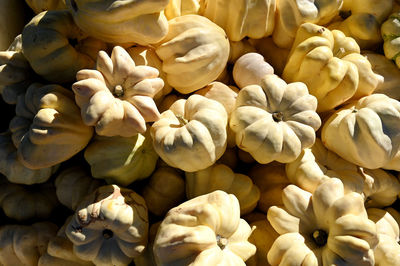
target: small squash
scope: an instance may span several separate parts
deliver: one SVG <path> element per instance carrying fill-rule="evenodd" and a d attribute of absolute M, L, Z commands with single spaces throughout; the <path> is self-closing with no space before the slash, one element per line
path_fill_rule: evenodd
<path fill-rule="evenodd" d="M 186 94 L 193 92 L 205 86 L 215 80 L 223 71 L 228 61 L 230 48 L 228 39 L 223 29 L 205 17 L 198 15 L 185 15 L 172 19 L 168 22 L 169 26 L 169 30 L 167 36 L 156 46 L 156 52 L 163 63 L 162 69 L 167 75 L 167 83 L 181 93 Z"/>
<path fill-rule="evenodd" d="M 95 136 L 92 142 L 89 144 L 84 153 L 84 157 L 91 167 L 91 172 L 93 177 L 103 179 L 107 182 L 126 186 L 137 180 L 148 178 L 155 169 L 158 156 L 152 145 L 152 140 L 148 133 L 144 135 L 138 134 L 129 138 L 114 136 L 116 137 L 109 137 Z"/>
<path fill-rule="evenodd" d="M 67 9 L 72 15 L 74 20 L 79 27 L 89 35 L 107 42 L 114 43 L 137 43 L 143 45 L 154 44 L 161 40 L 168 32 L 168 23 L 163 11 L 168 4 L 169 0 L 148 0 L 144 1 L 128 0 L 123 1 L 111 0 L 107 1 L 101 0 L 66 0 Z"/>
<path fill-rule="evenodd" d="M 97 265 L 128 265 L 134 257 L 139 256 L 143 251 L 147 243 L 148 225 L 148 214 L 146 204 L 142 197 L 130 189 L 120 188 L 115 185 L 109 185 L 100 187 L 92 193 L 87 196 L 79 205 L 73 217 L 66 227 L 65 232 L 67 236 L 73 244 L 73 250 L 77 257 L 83 260 L 90 261 Z"/>
<path fill-rule="evenodd" d="M 95 62 L 95 58 L 98 51 L 106 48 L 105 43 L 90 37 L 86 39 L 84 34 L 74 22 L 70 13 L 66 10 L 54 10 L 52 11 L 44 11 L 34 17 L 24 28 L 22 32 L 22 47 L 23 53 L 34 71 L 48 81 L 59 83 L 74 82 L 76 73 L 81 69 L 94 67 Z M 77 44 L 73 45 L 76 40 Z"/>
<path fill-rule="evenodd" d="M 131 137 L 139 133 L 143 134 L 146 130 L 146 122 L 150 122 L 158 120 L 159 116 L 158 110 L 153 98 L 161 90 L 164 85 L 163 80 L 158 77 L 159 73 L 157 69 L 147 66 L 137 66 L 125 49 L 119 46 L 115 46 L 110 57 L 103 51 L 99 51 L 96 63 L 96 70 L 86 69 L 79 71 L 76 76 L 77 80 L 72 86 L 75 96 L 75 100 L 77 104 L 81 109 L 81 113 L 82 119 L 87 126 L 95 126 L 97 135 L 110 136 L 114 136 Z"/>
<path fill-rule="evenodd" d="M 268 260 L 271 265 L 287 264 L 294 265 L 337 265 L 341 264 L 356 265 L 374 265 L 374 250 L 378 243 L 377 229 L 375 223 L 369 220 L 362 196 L 358 193 L 352 192 L 345 194 L 343 184 L 339 179 L 331 178 L 319 186 L 312 194 L 301 189 L 294 185 L 287 186 L 283 192 L 284 208 L 272 206 L 268 211 L 267 217 L 272 226 L 280 235 L 275 241 L 268 253 Z"/>
<path fill-rule="evenodd" d="M 372 95 L 364 97 L 357 101 L 351 103 L 334 112 L 324 124 L 321 133 L 321 138 L 324 145 L 330 150 L 334 152 L 346 160 L 362 167 L 372 169 L 381 168 L 391 161 L 399 150 L 400 140 L 397 133 L 400 132 L 400 102 L 390 98 L 383 94 L 372 94 Z"/>
<path fill-rule="evenodd" d="M 199 14 L 201 6 L 202 5 L 204 5 L 204 0 L 170 0 L 167 6 L 164 11 L 166 16 L 168 20 L 181 16 L 191 14 Z"/>
<path fill-rule="evenodd" d="M 58 85 L 44 85 L 37 83 L 33 83 L 27 90 L 25 94 L 18 97 L 16 109 L 16 116 L 10 121 L 10 128 L 14 145 L 17 147 L 18 158 L 24 166 L 33 169 L 38 169 L 51 167 L 67 160 L 86 147 L 93 134 L 93 128 L 86 126 L 81 119 L 80 114 L 79 107 L 75 104 L 72 91 L 66 89 Z"/>
<path fill-rule="evenodd" d="M 189 172 L 199 171 L 212 165 L 222 156 L 225 151 L 227 143 L 227 134 L 226 130 L 228 117 L 224 106 L 218 102 L 200 95 L 195 94 L 186 99 L 178 100 L 171 105 L 170 109 L 162 113 L 160 119 L 152 125 L 150 131 L 153 142 L 153 146 L 158 155 L 170 166 Z"/>
<path fill-rule="evenodd" d="M 275 21 L 276 6 L 278 1 L 274 0 L 241 0 L 237 1 L 223 0 L 204 0 L 204 12 L 202 15 L 206 17 L 224 29 L 231 41 L 239 41 L 246 37 L 255 38 L 260 38 L 271 35 L 274 29 Z"/>
<path fill-rule="evenodd" d="M 245 261 L 256 253 L 256 247 L 247 241 L 252 232 L 251 228 L 246 221 L 240 218 L 240 208 L 239 203 L 234 195 L 217 190 L 211 193 L 194 198 L 185 202 L 170 210 L 165 217 L 160 226 L 157 233 L 154 244 L 153 249 L 157 265 L 191 265 L 196 266 L 209 264 L 212 265 L 245 265 Z"/>
<path fill-rule="evenodd" d="M 65 0 L 25 0 L 25 1 L 28 5 L 36 14 L 40 13 L 44 11 L 51 10 L 59 10 L 66 9 L 66 5 Z"/>
<path fill-rule="evenodd" d="M 308 93 L 307 87 L 304 83 L 298 82 L 288 84 L 277 76 L 269 74 L 265 76 L 261 81 L 261 85 L 250 85 L 240 90 L 237 99 L 235 109 L 232 113 L 229 123 L 230 127 L 236 134 L 236 143 L 239 148 L 251 154 L 256 161 L 262 164 L 266 164 L 275 160 L 279 162 L 286 163 L 295 160 L 303 149 L 312 146 L 315 140 L 315 131 L 321 126 L 321 121 L 318 115 L 315 111 L 317 107 L 317 102 L 316 98 Z"/>

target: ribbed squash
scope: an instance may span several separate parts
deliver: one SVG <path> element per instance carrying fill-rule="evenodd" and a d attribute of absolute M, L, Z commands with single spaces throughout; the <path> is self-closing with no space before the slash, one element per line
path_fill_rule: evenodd
<path fill-rule="evenodd" d="M 360 55 L 360 48 L 354 39 L 345 36 L 341 31 L 335 30 L 331 31 L 324 27 L 310 23 L 303 23 L 297 31 L 295 40 L 282 75 L 283 78 L 289 82 L 300 81 L 306 84 L 310 93 L 318 99 L 318 112 L 328 111 L 350 99 L 354 100 L 370 94 L 376 89 L 379 84 L 383 82 L 383 77 L 374 73 L 369 62 L 364 56 Z"/>
<path fill-rule="evenodd" d="M 319 186 L 312 194 L 301 189 L 294 185 L 287 186 L 283 192 L 284 208 L 276 207 L 271 207 L 268 212 L 268 219 L 272 226 L 280 235 L 275 241 L 268 253 L 268 260 L 271 265 L 277 265 L 281 264 L 294 265 L 374 265 L 374 250 L 378 243 L 377 229 L 375 223 L 369 220 L 362 196 L 354 192 L 344 194 L 343 184 L 339 179 L 331 178 Z"/>
<path fill-rule="evenodd" d="M 160 226 L 157 233 L 154 244 L 153 249 L 157 265 L 191 265 L 195 266 L 208 264 L 213 265 L 245 265 L 245 261 L 255 254 L 256 250 L 255 246 L 248 242 L 248 238 L 252 232 L 252 230 L 246 221 L 240 218 L 240 208 L 239 203 L 235 196 L 221 191 L 214 191 L 214 192 L 194 198 L 185 202 L 170 210 L 165 217 Z"/>
<path fill-rule="evenodd" d="M 34 17 L 24 28 L 22 32 L 22 47 L 24 55 L 35 72 L 50 82 L 63 83 L 74 82 L 76 73 L 81 69 L 94 67 L 97 52 L 106 48 L 105 43 L 90 37 L 86 39 L 84 34 L 74 22 L 70 13 L 66 10 L 55 11 L 44 11 Z M 77 42 L 76 46 L 73 42 Z"/>
<path fill-rule="evenodd" d="M 188 94 L 201 88 L 218 78 L 226 66 L 229 55 L 229 41 L 223 29 L 203 16 L 195 15 L 186 15 L 172 19 L 168 22 L 169 26 L 169 30 L 167 36 L 156 46 L 156 52 L 163 63 L 162 69 L 167 75 L 167 83 L 181 93 Z"/>
<path fill-rule="evenodd" d="M 168 33 L 168 25 L 167 20 L 163 12 L 169 1 L 167 0 L 148 0 L 144 1 L 128 0 L 123 1 L 113 0 L 66 0 L 67 7 L 77 25 L 91 36 L 112 43 L 137 43 L 142 45 L 153 44 L 161 40 Z"/>
<path fill-rule="evenodd" d="M 74 101 L 72 92 L 59 85 L 44 85 L 37 83 L 33 83 L 27 90 L 25 94 L 18 97 L 16 109 L 16 116 L 10 121 L 10 128 L 14 145 L 17 147 L 18 158 L 24 166 L 33 169 L 40 169 L 54 166 L 69 159 L 80 151 L 86 147 L 93 134 L 93 128 L 86 126 L 80 117 L 80 112 Z"/>

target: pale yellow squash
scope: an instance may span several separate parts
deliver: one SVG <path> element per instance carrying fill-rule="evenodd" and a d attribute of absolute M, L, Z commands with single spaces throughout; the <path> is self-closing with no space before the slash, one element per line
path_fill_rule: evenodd
<path fill-rule="evenodd" d="M 89 35 L 107 42 L 114 43 L 137 43 L 143 45 L 154 44 L 161 40 L 168 32 L 168 23 L 163 11 L 168 4 L 169 0 L 148 0 L 144 1 L 130 0 L 121 1 L 115 0 L 66 0 L 67 7 L 77 25 Z"/>
<path fill-rule="evenodd" d="M 172 19 L 168 22 L 169 26 L 169 30 L 167 35 L 161 42 L 157 44 L 156 52 L 163 63 L 162 69 L 167 75 L 167 83 L 181 93 L 187 94 L 197 90 L 205 86 L 216 79 L 223 71 L 227 63 L 229 56 L 229 41 L 223 29 L 205 17 L 198 15 L 185 15 Z"/>
<path fill-rule="evenodd" d="M 142 197 L 132 190 L 125 188 L 121 188 L 115 185 L 109 185 L 100 187 L 84 199 L 77 208 L 73 217 L 66 227 L 65 232 L 67 236 L 73 244 L 73 252 L 80 259 L 93 262 L 96 265 L 127 265 L 131 262 L 133 258 L 139 256 L 143 251 L 147 243 L 148 225 L 148 213 L 146 204 Z"/>
<path fill-rule="evenodd" d="M 360 48 L 354 39 L 345 36 L 341 31 L 335 30 L 331 31 L 324 27 L 310 23 L 304 23 L 298 29 L 295 40 L 282 75 L 283 78 L 289 82 L 300 81 L 306 84 L 310 93 L 318 99 L 318 112 L 328 111 L 350 99 L 354 100 L 370 94 L 383 82 L 383 77 L 374 73 L 369 62 L 364 56 L 360 55 Z"/>
<path fill-rule="evenodd" d="M 285 163 L 295 160 L 303 149 L 312 146 L 315 140 L 315 131 L 321 126 L 321 121 L 318 115 L 315 111 L 317 107 L 317 102 L 316 98 L 308 93 L 307 87 L 304 83 L 298 82 L 288 84 L 277 76 L 269 74 L 265 76 L 261 81 L 261 86 L 257 85 L 250 85 L 240 90 L 237 98 L 235 110 L 232 113 L 229 123 L 230 127 L 236 134 L 236 143 L 239 148 L 250 153 L 255 160 L 259 163 L 264 164 L 274 161 Z"/>
<path fill-rule="evenodd" d="M 93 134 L 93 128 L 86 126 L 80 117 L 79 107 L 75 104 L 72 91 L 66 89 L 58 85 L 44 85 L 37 83 L 33 83 L 27 90 L 25 94 L 18 97 L 16 109 L 16 116 L 10 121 L 10 127 L 14 144 L 17 148 L 18 158 L 24 166 L 33 169 L 38 169 L 50 167 L 67 160 L 86 147 Z"/>
<path fill-rule="evenodd" d="M 194 266 L 203 265 L 245 265 L 245 261 L 256 253 L 256 247 L 247 241 L 252 232 L 251 228 L 246 221 L 240 218 L 240 208 L 239 203 L 234 195 L 217 190 L 211 193 L 194 198 L 185 202 L 170 210 L 165 217 L 160 226 L 157 233 L 154 244 L 153 249 L 157 265 L 172 265 L 176 266 L 190 265 Z"/>
<path fill-rule="evenodd" d="M 167 6 L 164 11 L 166 16 L 168 20 L 181 16 L 191 14 L 199 14 L 202 3 L 204 6 L 204 0 L 170 0 Z"/>
<path fill-rule="evenodd" d="M 50 82 L 62 83 L 73 82 L 76 74 L 80 69 L 93 67 L 95 63 L 95 59 L 98 51 L 106 48 L 105 43 L 91 37 L 87 37 L 74 22 L 70 13 L 66 10 L 61 10 L 57 11 L 44 11 L 34 17 L 24 28 L 22 32 L 22 48 L 24 55 L 35 72 Z"/>
<path fill-rule="evenodd" d="M 204 0 L 204 12 L 202 15 L 214 22 L 224 29 L 231 41 L 239 41 L 246 37 L 255 38 L 260 38 L 271 35 L 274 29 L 275 21 L 275 16 L 276 6 L 278 1 L 274 0 L 240 0 L 236 1 L 226 0 Z"/>
<path fill-rule="evenodd" d="M 400 140 L 397 133 L 400 132 L 400 103 L 396 100 L 390 98 L 383 94 L 372 94 L 372 95 L 364 97 L 357 101 L 353 102 L 334 112 L 324 124 L 322 128 L 321 137 L 323 144 L 330 150 L 336 153 L 346 160 L 362 167 L 373 169 L 380 168 L 390 162 L 399 150 Z"/>
<path fill-rule="evenodd" d="M 44 11 L 51 10 L 59 10 L 66 9 L 66 5 L 65 0 L 25 0 L 25 1 L 28 5 L 36 14 L 40 13 Z"/>
<path fill-rule="evenodd" d="M 131 137 L 139 133 L 145 133 L 146 129 L 146 122 L 152 122 L 158 120 L 159 116 L 158 110 L 153 98 L 161 90 L 164 85 L 163 79 L 158 78 L 159 73 L 157 69 L 149 66 L 137 66 L 125 49 L 119 46 L 114 46 L 110 57 L 104 50 L 98 53 L 96 64 L 96 70 L 90 69 L 80 70 L 76 76 L 77 81 L 71 86 L 75 94 L 75 100 L 77 104 L 81 109 L 82 121 L 89 126 L 95 126 L 96 132 L 99 135 L 111 137 L 112 136 Z"/>
<path fill-rule="evenodd" d="M 178 100 L 171 105 L 170 109 L 162 113 L 160 119 L 152 125 L 150 131 L 153 142 L 154 149 L 161 158 L 170 166 L 189 172 L 199 171 L 212 165 L 222 156 L 225 151 L 227 143 L 227 135 L 226 131 L 228 115 L 224 107 L 220 102 L 195 94 L 186 99 Z"/>
<path fill-rule="evenodd" d="M 268 212 L 268 219 L 272 226 L 280 235 L 275 241 L 268 253 L 268 261 L 272 265 L 374 265 L 374 250 L 378 243 L 377 229 L 375 223 L 369 220 L 362 196 L 354 191 L 345 195 L 343 184 L 339 179 L 331 178 L 319 186 L 312 194 L 301 189 L 294 185 L 287 186 L 283 192 L 284 207 L 271 207 Z"/>

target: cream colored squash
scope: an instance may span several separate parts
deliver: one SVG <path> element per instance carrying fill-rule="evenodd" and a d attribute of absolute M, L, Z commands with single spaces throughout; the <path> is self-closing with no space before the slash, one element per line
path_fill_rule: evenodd
<path fill-rule="evenodd" d="M 101 181 L 93 178 L 83 167 L 76 165 L 64 169 L 58 174 L 54 182 L 55 184 L 55 191 L 58 199 L 60 203 L 72 210 L 75 211 L 78 205 L 83 199 L 86 195 L 91 193 L 99 187 L 105 184 Z"/>
<path fill-rule="evenodd" d="M 24 221 L 32 219 L 43 220 L 50 218 L 53 210 L 59 205 L 55 192 L 54 184 L 48 182 L 43 184 L 32 186 L 26 186 L 10 183 L 2 178 L 0 181 L 0 206 L 7 217 L 20 221 Z"/>
<path fill-rule="evenodd" d="M 38 266 L 90 266 L 94 265 L 93 263 L 79 259 L 73 252 L 73 245 L 71 241 L 67 237 L 65 233 L 65 229 L 67 225 L 71 220 L 73 216 L 69 216 L 63 225 L 58 231 L 56 235 L 50 238 L 48 243 L 46 252 L 39 258 L 38 262 Z"/>
<path fill-rule="evenodd" d="M 168 4 L 169 0 L 148 0 L 144 1 L 130 0 L 121 1 L 115 0 L 66 0 L 67 7 L 77 25 L 89 35 L 107 42 L 114 43 L 137 43 L 142 45 L 153 44 L 161 40 L 168 33 L 168 23 L 163 11 Z"/>
<path fill-rule="evenodd" d="M 162 113 L 160 119 L 152 125 L 150 132 L 153 142 L 153 146 L 158 155 L 170 166 L 189 172 L 199 171 L 208 167 L 215 163 L 225 152 L 227 141 L 227 135 L 226 131 L 228 115 L 224 107 L 221 103 L 196 94 L 189 97 L 187 100 L 183 99 L 177 101 L 171 105 L 170 109 Z"/>
<path fill-rule="evenodd" d="M 164 86 L 161 91 L 158 92 L 154 97 L 157 103 L 165 96 L 169 94 L 173 88 L 165 81 L 167 80 L 166 73 L 162 71 L 162 62 L 156 53 L 154 48 L 150 47 L 139 46 L 135 46 L 127 49 L 126 50 L 133 60 L 137 65 L 145 66 L 149 66 L 155 68 L 159 71 L 159 76 L 164 82 Z"/>
<path fill-rule="evenodd" d="M 10 121 L 10 128 L 14 145 L 17 147 L 18 158 L 24 166 L 33 169 L 40 169 L 54 166 L 70 158 L 86 147 L 93 134 L 93 129 L 83 124 L 80 115 L 79 108 L 75 105 L 72 92 L 58 85 L 44 85 L 37 83 L 33 83 L 27 90 L 25 94 L 18 97 L 16 109 L 16 116 Z"/>
<path fill-rule="evenodd" d="M 181 16 L 191 14 L 199 14 L 200 10 L 201 4 L 205 0 L 170 0 L 167 6 L 164 11 L 166 16 L 168 20 Z"/>
<path fill-rule="evenodd" d="M 390 98 L 383 94 L 372 94 L 372 95 L 364 97 L 357 101 L 349 104 L 333 113 L 322 127 L 321 138 L 324 145 L 329 149 L 348 161 L 363 167 L 373 169 L 382 167 L 390 161 L 396 154 L 399 150 L 400 140 L 397 133 L 400 132 L 400 103 L 396 100 Z"/>
<path fill-rule="evenodd" d="M 273 39 L 277 46 L 283 48 L 290 49 L 295 38 L 296 32 L 300 25 L 306 22 L 315 23 L 321 25 L 327 24 L 330 21 L 339 13 L 339 8 L 341 7 L 343 0 L 279 0 L 277 3 L 277 7 L 276 22 L 273 34 Z"/>
<path fill-rule="evenodd" d="M 51 176 L 55 172 L 57 171 L 59 164 L 47 168 L 43 168 L 34 170 L 26 167 L 22 163 L 18 158 L 17 153 L 17 148 L 13 145 L 10 132 L 5 132 L 0 134 L 0 173 L 4 175 L 8 180 L 13 183 L 31 185 L 33 184 L 46 182 Z"/>
<path fill-rule="evenodd" d="M 223 0 L 204 0 L 204 12 L 202 15 L 214 22 L 224 29 L 231 41 L 239 41 L 246 37 L 255 38 L 260 38 L 271 35 L 274 29 L 275 21 L 275 16 L 276 6 L 278 1 L 274 0 L 241 0 L 237 1 Z"/>
<path fill-rule="evenodd" d="M 379 93 L 384 94 L 388 96 L 397 100 L 400 100 L 400 70 L 391 60 L 387 59 L 384 55 L 373 53 L 366 53 L 362 55 L 364 55 L 368 60 L 371 63 L 372 69 L 374 72 L 384 77 L 384 82 L 379 84 L 377 88 L 374 91 L 374 93 Z"/>
<path fill-rule="evenodd" d="M 150 212 L 158 216 L 163 216 L 172 208 L 176 206 L 185 200 L 185 185 L 184 174 L 177 169 L 167 166 L 158 167 L 149 178 L 148 182 L 143 189 L 142 195 L 147 205 Z"/>
<path fill-rule="evenodd" d="M 143 251 L 147 243 L 148 225 L 148 214 L 146 204 L 142 197 L 132 190 L 119 187 L 115 185 L 109 185 L 100 187 L 92 193 L 87 196 L 79 205 L 72 219 L 67 225 L 65 231 L 67 236 L 73 244 L 73 252 L 80 259 L 93 262 L 96 265 L 128 265 L 134 257 L 139 256 Z"/>
<path fill-rule="evenodd" d="M 330 30 L 336 29 L 342 31 L 346 36 L 354 38 L 362 49 L 371 49 L 376 48 L 382 41 L 380 30 L 381 25 L 389 15 L 392 10 L 392 0 L 381 1 L 379 0 L 344 0 L 343 8 L 340 9 L 340 14 L 344 19 L 333 23 L 328 26 Z"/>
<path fill-rule="evenodd" d="M 28 61 L 26 59 L 21 50 L 22 41 L 21 40 L 21 35 L 18 35 L 14 40 L 10 47 L 5 51 L 0 51 L 0 93 L 4 101 L 9 104 L 16 104 L 17 99 L 18 95 L 24 93 L 27 87 L 32 83 L 33 73 Z"/>
<path fill-rule="evenodd" d="M 350 99 L 354 100 L 370 94 L 383 82 L 383 77 L 374 73 L 369 62 L 364 56 L 360 55 L 360 48 L 354 39 L 345 36 L 341 31 L 335 30 L 331 31 L 324 27 L 310 23 L 305 23 L 300 26 L 296 34 L 296 38 L 288 58 L 288 60 L 283 72 L 282 77 L 289 82 L 300 81 L 306 84 L 310 93 L 318 99 L 318 112 L 328 111 Z"/>
<path fill-rule="evenodd" d="M 139 134 L 129 138 L 114 136 L 116 137 L 108 137 L 96 136 L 86 149 L 84 153 L 84 157 L 91 167 L 91 172 L 93 177 L 103 179 L 107 182 L 126 186 L 137 180 L 148 178 L 155 169 L 158 156 L 152 145 L 152 140 L 147 132 L 145 135 Z"/>
<path fill-rule="evenodd" d="M 160 226 L 157 233 L 154 244 L 153 249 L 157 265 L 191 265 L 195 266 L 200 265 L 245 265 L 245 261 L 255 254 L 256 250 L 255 246 L 248 242 L 248 238 L 253 231 L 246 221 L 240 218 L 240 208 L 239 203 L 234 195 L 217 190 L 211 193 L 194 198 L 185 202 L 170 210 L 165 217 Z"/>
<path fill-rule="evenodd" d="M 268 253 L 268 260 L 271 265 L 368 265 L 374 265 L 374 250 L 378 243 L 377 229 L 375 223 L 369 220 L 362 196 L 354 191 L 345 195 L 343 184 L 339 179 L 331 178 L 319 186 L 312 194 L 301 189 L 294 185 L 287 186 L 283 192 L 284 207 L 271 207 L 268 212 L 268 219 L 272 226 L 280 235 L 275 241 Z"/>
<path fill-rule="evenodd" d="M 66 10 L 60 10 L 58 11 L 45 11 L 35 16 L 24 28 L 22 32 L 22 47 L 23 53 L 31 66 L 35 72 L 50 82 L 61 83 L 74 82 L 76 73 L 81 69 L 94 67 L 95 59 L 98 51 L 106 48 L 105 43 L 91 37 L 87 38 L 74 22 L 70 13 Z M 76 40 L 77 44 L 73 45 Z"/>
<path fill-rule="evenodd" d="M 260 190 L 260 198 L 257 205 L 257 209 L 263 212 L 263 213 L 267 213 L 269 208 L 272 206 L 283 206 L 282 196 L 282 192 L 285 187 L 291 184 L 286 174 L 284 164 L 273 162 L 265 165 L 255 164 L 249 171 L 249 175 L 255 184 Z"/>
<path fill-rule="evenodd" d="M 261 54 L 255 53 L 248 53 L 243 55 L 235 62 L 232 73 L 235 82 L 239 88 L 243 88 L 250 85 L 261 85 L 261 81 L 263 77 L 269 74 L 274 74 L 274 70 L 271 65 L 266 62 Z"/>
<path fill-rule="evenodd" d="M 227 63 L 229 55 L 229 41 L 223 29 L 203 16 L 195 15 L 185 15 L 172 19 L 168 22 L 169 26 L 169 30 L 167 36 L 156 46 L 156 52 L 163 63 L 162 69 L 167 75 L 167 83 L 181 93 L 187 94 L 197 90 L 205 86 L 216 79 L 223 71 Z"/>
<path fill-rule="evenodd" d="M 97 135 L 110 136 L 114 136 L 131 137 L 139 133 L 145 133 L 146 129 L 146 122 L 152 122 L 158 120 L 159 116 L 158 110 L 153 98 L 162 88 L 164 84 L 162 79 L 158 78 L 159 73 L 157 69 L 149 66 L 137 66 L 125 49 L 119 46 L 113 48 L 110 58 L 104 50 L 99 52 L 96 63 L 96 70 L 90 69 L 85 69 L 78 72 L 76 77 L 77 81 L 71 86 L 75 94 L 75 100 L 77 104 L 81 109 L 82 118 L 85 124 L 89 126 L 95 126 Z"/>
<path fill-rule="evenodd" d="M 59 10 L 66 9 L 66 5 L 65 0 L 25 0 L 25 1 L 28 5 L 36 14 L 40 13 L 44 11 L 51 10 Z"/>
<path fill-rule="evenodd" d="M 160 113 L 164 112 L 169 109 L 171 105 L 179 99 L 185 99 L 187 98 L 183 95 L 182 94 L 170 93 L 162 99 L 162 100 L 158 105 L 157 103 L 158 110 L 159 108 Z"/>
<path fill-rule="evenodd" d="M 48 222 L 40 222 L 30 225 L 2 225 L 0 228 L 0 264 L 3 266 L 15 266 L 17 265 L 36 266 L 41 255 L 46 252 L 48 242 L 54 235 L 55 237 L 58 228 L 55 224 Z"/>
<path fill-rule="evenodd" d="M 315 140 L 315 131 L 321 126 L 321 120 L 316 112 L 317 102 L 316 98 L 308 93 L 307 87 L 304 83 L 298 82 L 289 84 L 275 75 L 266 75 L 261 81 L 261 86 L 257 85 L 250 85 L 240 90 L 236 102 L 236 108 L 232 113 L 229 123 L 230 127 L 236 134 L 236 143 L 239 148 L 250 153 L 257 162 L 262 164 L 266 164 L 274 160 L 279 162 L 286 163 L 295 160 L 303 149 L 312 146 Z"/>
<path fill-rule="evenodd" d="M 23 0 L 2 0 L 0 3 L 0 51 L 6 50 L 13 41 L 16 36 L 21 33 L 25 23 L 25 17 L 28 13 L 24 5 L 25 5 Z"/>
<path fill-rule="evenodd" d="M 190 199 L 213 192 L 213 191 L 220 190 L 233 195 L 238 199 L 240 206 L 240 211 L 241 215 L 249 213 L 255 208 L 260 198 L 260 190 L 247 175 L 236 173 L 226 165 L 220 164 L 215 164 L 207 168 L 196 172 L 185 172 L 186 197 Z"/>
<path fill-rule="evenodd" d="M 377 246 L 374 251 L 375 261 L 375 265 L 380 266 L 385 266 L 400 265 L 400 259 L 399 228 L 400 226 L 393 216 L 391 214 L 394 212 L 400 215 L 396 210 L 392 209 L 391 208 L 391 212 L 382 209 L 372 208 L 368 208 L 367 211 L 369 219 L 375 222 L 377 227 L 377 231 L 379 242 Z"/>

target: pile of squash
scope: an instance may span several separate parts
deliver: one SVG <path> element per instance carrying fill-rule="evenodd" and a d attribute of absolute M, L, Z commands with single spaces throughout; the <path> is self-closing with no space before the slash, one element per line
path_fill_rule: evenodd
<path fill-rule="evenodd" d="M 90 265 L 197 265 L 382 265 L 400 265 L 400 8 L 400 1 L 393 0 L 50 0 L 0 0 L 0 89 L 4 120 L 1 125 L 0 144 L 0 266 L 28 265 L 55 266 Z"/>

